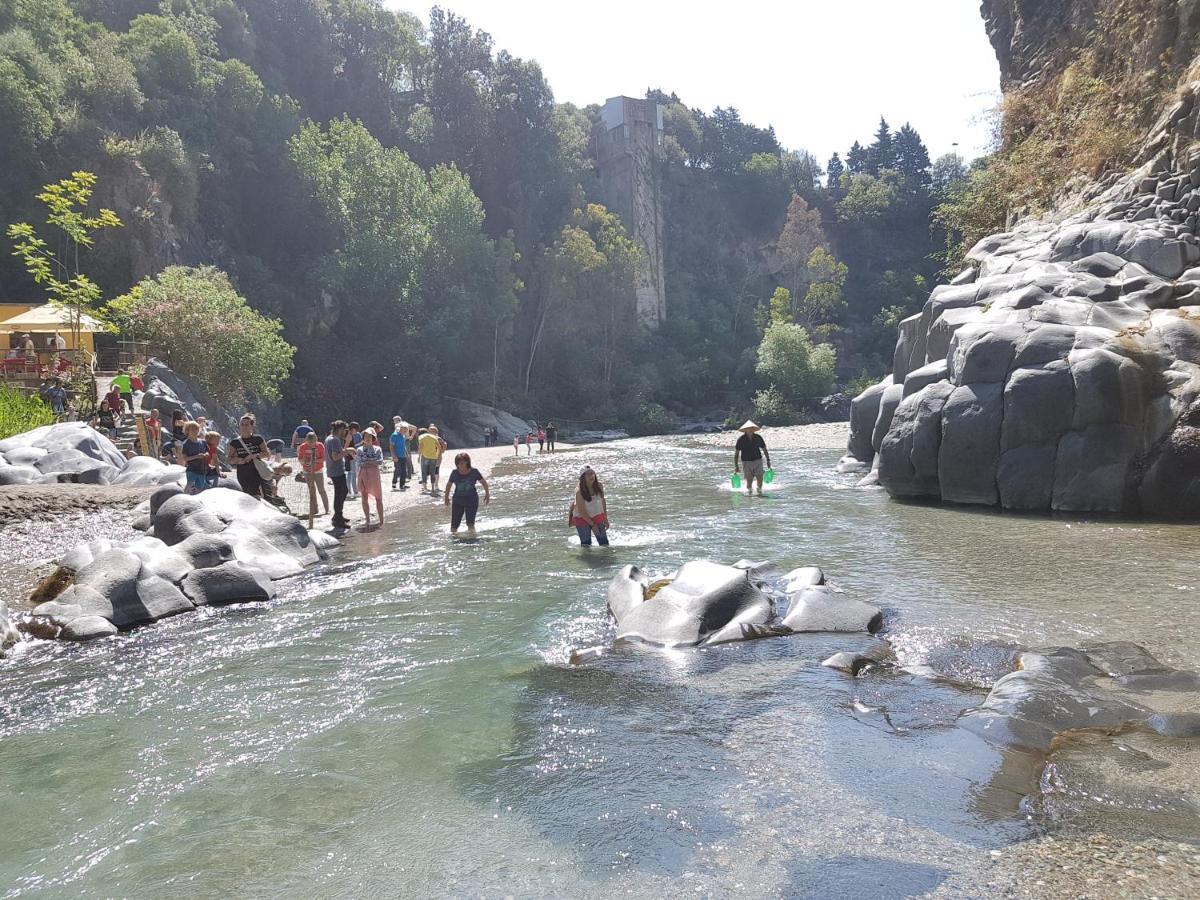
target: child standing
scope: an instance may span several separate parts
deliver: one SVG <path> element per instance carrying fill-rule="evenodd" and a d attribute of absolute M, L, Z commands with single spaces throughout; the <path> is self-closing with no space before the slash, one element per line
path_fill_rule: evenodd
<path fill-rule="evenodd" d="M 209 449 L 207 444 L 199 439 L 200 427 L 197 422 L 189 421 L 184 427 L 185 438 L 179 449 L 179 458 L 186 468 L 186 494 L 196 494 L 207 488 L 207 476 Z"/>
<path fill-rule="evenodd" d="M 209 431 L 205 436 L 207 447 L 207 458 L 206 487 L 214 487 L 218 486 L 220 472 L 218 459 L 220 436 L 216 431 Z"/>
<path fill-rule="evenodd" d="M 519 435 L 514 434 L 513 442 L 514 450 L 514 455 L 519 456 Z"/>
<path fill-rule="evenodd" d="M 366 520 L 365 529 L 371 530 L 369 502 L 371 495 L 375 498 L 378 520 L 377 526 L 383 524 L 383 506 L 381 480 L 381 467 L 383 459 L 383 453 L 377 441 L 377 436 L 373 429 L 369 428 L 362 432 L 362 442 L 357 455 L 358 469 L 358 491 L 361 496 L 364 515 Z"/>

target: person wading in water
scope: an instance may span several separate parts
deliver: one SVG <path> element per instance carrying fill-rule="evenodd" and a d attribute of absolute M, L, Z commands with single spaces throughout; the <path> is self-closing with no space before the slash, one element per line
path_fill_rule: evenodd
<path fill-rule="evenodd" d="M 576 527 L 581 546 L 586 547 L 591 546 L 593 532 L 600 546 L 608 546 L 607 528 L 609 524 L 606 499 L 603 486 L 591 466 L 585 466 L 581 470 L 576 492 L 571 508 L 571 524 Z"/>
<path fill-rule="evenodd" d="M 456 534 L 465 515 L 467 526 L 467 535 L 475 536 L 475 520 L 479 505 L 479 498 L 475 483 L 481 484 L 485 492 L 484 505 L 490 504 L 490 488 L 484 476 L 472 466 L 469 454 L 460 451 L 455 458 L 455 467 L 449 475 L 444 492 L 444 501 L 447 506 L 451 506 L 451 533 Z M 455 490 L 451 500 L 451 488 Z"/>
<path fill-rule="evenodd" d="M 755 481 L 757 481 L 757 494 L 762 496 L 764 473 L 764 455 L 766 462 L 766 467 L 770 467 L 770 457 L 764 441 L 759 432 L 761 427 L 749 420 L 738 429 L 742 433 L 735 445 L 734 473 L 739 472 L 739 458 L 745 479 L 747 495 L 751 494 Z"/>

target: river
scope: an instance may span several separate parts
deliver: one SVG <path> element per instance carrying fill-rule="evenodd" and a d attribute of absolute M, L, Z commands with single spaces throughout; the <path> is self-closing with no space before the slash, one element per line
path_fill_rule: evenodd
<path fill-rule="evenodd" d="M 0 896 L 539 896 L 725 896 L 900 897 L 938 890 L 957 897 L 985 893 L 991 860 L 1029 836 L 1069 828 L 1200 841 L 1194 741 L 1096 739 L 1067 746 L 1052 764 L 987 746 L 953 724 L 958 712 L 981 702 L 1010 641 L 1022 646 L 1136 640 L 1174 666 L 1200 667 L 1194 528 L 1071 518 L 1036 518 L 896 503 L 833 472 L 836 451 L 779 451 L 770 496 L 748 500 L 728 488 L 729 453 L 673 438 L 636 440 L 501 465 L 477 541 L 451 542 L 438 505 L 405 513 L 395 528 L 350 537 L 330 564 L 287 583 L 273 603 L 203 611 L 89 646 L 33 643 L 0 664 Z M 886 608 L 886 631 L 905 664 L 947 671 L 978 689 L 902 672 L 855 679 L 818 665 L 832 652 L 866 645 L 865 636 L 804 635 L 679 652 L 629 647 L 579 666 L 569 665 L 570 650 L 606 643 L 605 584 L 622 564 L 634 562 L 657 573 L 701 557 L 772 559 L 786 567 L 817 563 L 851 595 Z M 566 503 L 580 462 L 592 463 L 607 485 L 614 518 L 613 548 L 581 550 L 565 525 Z"/>

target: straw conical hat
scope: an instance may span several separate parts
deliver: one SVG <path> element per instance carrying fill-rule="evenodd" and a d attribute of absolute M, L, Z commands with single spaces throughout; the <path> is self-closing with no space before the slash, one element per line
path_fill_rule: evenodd
<path fill-rule="evenodd" d="M 747 420 L 738 430 L 743 432 L 750 431 L 756 431 L 760 430 L 760 426 L 755 423 L 751 420 Z"/>

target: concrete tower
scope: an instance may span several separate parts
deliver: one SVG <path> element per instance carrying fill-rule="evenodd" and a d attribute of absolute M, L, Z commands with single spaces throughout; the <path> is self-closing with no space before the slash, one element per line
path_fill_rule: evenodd
<path fill-rule="evenodd" d="M 619 216 L 630 235 L 643 250 L 643 260 L 636 277 L 636 300 L 639 321 L 648 328 L 655 328 L 665 320 L 666 302 L 662 242 L 662 208 L 658 169 L 663 131 L 663 107 L 652 101 L 619 96 L 607 100 L 602 111 L 603 128 L 597 143 L 597 169 L 605 205 Z"/>

